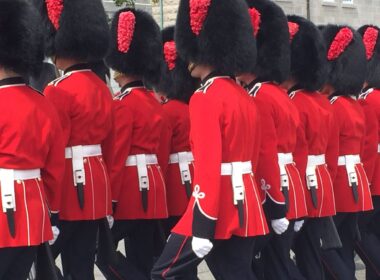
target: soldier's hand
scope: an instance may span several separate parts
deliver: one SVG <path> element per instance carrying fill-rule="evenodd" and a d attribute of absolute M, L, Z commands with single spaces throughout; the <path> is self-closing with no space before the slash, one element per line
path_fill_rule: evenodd
<path fill-rule="evenodd" d="M 299 220 L 301 221 L 296 221 L 294 225 L 294 230 L 295 232 L 299 232 L 301 229 L 304 223 L 304 220 Z"/>
<path fill-rule="evenodd" d="M 275 233 L 279 235 L 283 233 L 288 229 L 289 223 L 288 219 L 284 218 L 280 218 L 282 219 L 277 219 L 271 220 L 271 225 Z"/>
<path fill-rule="evenodd" d="M 60 233 L 60 231 L 57 226 L 52 226 L 53 239 L 49 241 L 49 244 L 52 245 L 55 243 L 58 238 L 58 237 Z"/>
<path fill-rule="evenodd" d="M 114 224 L 114 219 L 112 215 L 107 215 L 107 219 L 109 226 L 109 227 L 111 230 Z"/>
<path fill-rule="evenodd" d="M 203 258 L 210 252 L 213 247 L 213 245 L 210 241 L 209 239 L 200 238 L 196 237 L 193 237 L 192 240 L 192 249 L 195 254 L 198 258 Z"/>

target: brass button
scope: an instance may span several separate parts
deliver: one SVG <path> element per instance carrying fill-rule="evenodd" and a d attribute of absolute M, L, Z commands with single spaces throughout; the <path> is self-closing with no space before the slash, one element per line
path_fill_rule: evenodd
<path fill-rule="evenodd" d="M 17 184 L 21 184 L 21 180 L 17 180 Z"/>
<path fill-rule="evenodd" d="M 87 163 L 87 159 L 86 158 L 82 161 L 85 163 Z"/>

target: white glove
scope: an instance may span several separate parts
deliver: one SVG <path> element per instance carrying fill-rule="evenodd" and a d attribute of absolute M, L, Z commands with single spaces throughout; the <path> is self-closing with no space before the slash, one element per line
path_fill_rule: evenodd
<path fill-rule="evenodd" d="M 58 237 L 60 233 L 60 231 L 57 226 L 52 226 L 53 239 L 49 241 L 49 244 L 52 245 L 55 243 L 58 238 Z"/>
<path fill-rule="evenodd" d="M 114 224 L 114 219 L 112 215 L 107 215 L 107 219 L 109 226 L 109 227 L 111 230 Z"/>
<path fill-rule="evenodd" d="M 296 221 L 294 225 L 294 230 L 295 232 L 299 232 L 301 229 L 304 223 L 304 220 L 299 220 L 301 221 Z"/>
<path fill-rule="evenodd" d="M 210 252 L 213 247 L 213 245 L 210 241 L 209 239 L 200 238 L 196 237 L 193 237 L 192 240 L 192 249 L 195 254 L 198 258 L 203 258 Z"/>
<path fill-rule="evenodd" d="M 271 220 L 271 224 L 273 229 L 276 234 L 280 235 L 286 231 L 289 225 L 289 222 L 287 218 L 280 218 L 282 219 L 277 219 Z"/>

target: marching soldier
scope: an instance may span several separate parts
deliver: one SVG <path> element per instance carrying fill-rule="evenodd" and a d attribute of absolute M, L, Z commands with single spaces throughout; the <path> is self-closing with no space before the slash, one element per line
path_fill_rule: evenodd
<path fill-rule="evenodd" d="M 297 275 L 297 269 L 293 265 L 289 255 L 294 233 L 302 227 L 302 218 L 307 215 L 307 210 L 303 183 L 293 158 L 293 153 L 296 147 L 296 133 L 300 120 L 297 110 L 286 93 L 279 85 L 288 78 L 290 67 L 290 53 L 288 23 L 285 15 L 281 8 L 271 1 L 265 0 L 247 1 L 254 29 L 254 33 L 258 42 L 258 63 L 254 71 L 236 77 L 246 88 L 258 107 L 261 123 L 261 143 L 256 178 L 262 190 L 264 206 L 267 217 L 271 222 L 273 233 L 270 240 L 263 240 L 255 250 L 256 255 L 262 252 L 262 258 L 259 254 L 255 261 L 255 270 L 261 270 L 264 261 L 264 269 L 265 279 L 291 279 L 293 273 Z"/>
<path fill-rule="evenodd" d="M 326 163 L 325 156 L 330 138 L 333 118 L 330 111 L 320 104 L 320 99 L 325 99 L 318 91 L 325 84 L 327 77 L 327 63 L 325 45 L 320 32 L 314 24 L 304 18 L 296 16 L 289 16 L 288 20 L 291 48 L 291 73 L 289 78 L 283 85 L 288 91 L 290 97 L 300 113 L 300 125 L 297 132 L 297 145 L 294 154 L 294 158 L 305 187 L 305 194 L 309 217 L 295 241 L 294 250 L 298 267 L 306 279 L 324 279 L 323 268 L 321 260 L 320 241 L 323 228 L 324 217 L 329 217 L 335 215 L 335 205 L 332 181 Z"/>
<path fill-rule="evenodd" d="M 328 151 L 328 156 L 333 158 L 338 156 L 338 160 L 329 164 L 334 187 L 334 194 L 337 214 L 334 219 L 343 247 L 338 249 L 324 250 L 323 255 L 327 276 L 337 279 L 355 279 L 354 246 L 355 242 L 358 237 L 357 224 L 358 212 L 372 210 L 372 202 L 367 177 L 362 164 L 360 156 L 363 148 L 365 133 L 365 117 L 362 109 L 357 99 L 365 80 L 366 70 L 365 48 L 359 34 L 348 26 L 342 26 L 328 25 L 321 30 L 326 44 L 326 53 L 329 69 L 328 80 L 323 89 L 323 93 L 329 95 L 333 110 L 339 136 L 339 145 Z"/>
<path fill-rule="evenodd" d="M 377 26 L 365 25 L 358 30 L 363 39 L 366 50 L 367 64 L 367 73 L 366 82 L 359 101 L 362 107 L 366 117 L 366 134 L 364 148 L 361 154 L 364 167 L 369 181 L 374 207 L 374 211 L 363 213 L 359 216 L 359 224 L 361 235 L 361 241 L 356 242 L 356 251 L 360 256 L 366 265 L 366 280 L 377 279 L 380 277 L 380 258 L 378 253 L 380 250 L 380 235 L 376 235 L 375 227 L 380 228 L 377 224 L 379 220 L 376 221 L 376 217 L 380 217 L 380 181 L 379 142 L 380 98 L 379 94 L 380 82 L 380 78 L 378 75 L 380 67 L 380 45 L 378 40 L 380 30 Z"/>
<path fill-rule="evenodd" d="M 113 143 L 113 120 L 112 97 L 105 83 L 90 69 L 91 63 L 103 59 L 108 49 L 109 30 L 104 9 L 101 0 L 78 0 L 76 1 L 36 1 L 38 6 L 45 21 L 45 33 L 47 49 L 47 56 L 52 57 L 57 68 L 64 71 L 64 75 L 49 84 L 44 93 L 57 109 L 59 114 L 64 133 L 63 139 L 66 146 L 65 153 L 66 160 L 64 182 L 65 194 L 62 198 L 62 208 L 59 218 L 61 235 L 53 247 L 54 258 L 61 252 L 62 263 L 64 276 L 73 279 L 94 279 L 94 263 L 97 233 L 100 221 L 112 212 L 111 188 L 108 171 L 112 163 L 111 151 Z"/>
<path fill-rule="evenodd" d="M 29 87 L 23 77 L 35 74 L 42 68 L 43 54 L 43 38 L 41 32 L 41 23 L 37 12 L 27 1 L 19 0 L 0 0 L 0 108 L 1 112 L 0 119 L 1 138 L 0 143 L 0 189 L 2 210 L 0 216 L 1 235 L 0 242 L 0 279 L 26 279 L 37 253 L 37 246 L 50 240 L 54 242 L 59 231 L 54 227 L 55 236 L 53 237 L 52 228 L 49 216 L 59 213 L 61 205 L 62 180 L 64 172 L 64 144 L 62 140 L 62 131 L 57 113 L 43 95 Z"/>
<path fill-rule="evenodd" d="M 159 28 L 152 16 L 143 11 L 126 8 L 118 11 L 113 20 L 111 30 L 111 48 L 106 60 L 107 64 L 116 71 L 115 78 L 121 89 L 114 99 L 116 135 L 116 142 L 113 149 L 117 152 L 111 174 L 115 209 L 114 214 L 115 224 L 112 230 L 115 243 L 128 236 L 128 242 L 126 252 L 128 262 L 133 264 L 148 280 L 153 265 L 155 232 L 158 220 L 168 218 L 166 195 L 166 188 L 162 171 L 160 165 L 165 169 L 165 160 L 167 166 L 169 154 L 163 155 L 160 149 L 166 139 L 165 132 L 168 128 L 162 107 L 154 98 L 151 92 L 145 87 L 143 82 L 148 81 L 153 84 L 157 81 L 162 59 L 162 44 Z M 132 280 L 136 276 L 130 275 Z"/>
<path fill-rule="evenodd" d="M 191 98 L 189 107 L 191 128 L 190 141 L 194 158 L 194 190 L 186 211 L 172 231 L 163 253 L 153 268 L 152 279 L 194 279 L 194 275 L 189 273 L 205 258 L 211 271 L 217 279 L 255 279 L 251 268 L 254 237 L 268 233 L 267 227 L 254 177 L 252 172 L 258 144 L 256 134 L 258 121 L 255 105 L 242 88 L 237 85 L 228 75 L 233 73 L 248 72 L 254 67 L 256 54 L 255 41 L 251 39 L 253 31 L 244 1 L 217 0 L 205 1 L 196 1 L 182 0 L 180 3 L 175 35 L 175 41 L 179 55 L 189 64 L 188 69 L 193 77 L 202 79 L 202 85 Z"/>
<path fill-rule="evenodd" d="M 193 157 L 190 146 L 189 138 L 190 128 L 190 124 L 188 102 L 195 89 L 195 81 L 188 72 L 186 63 L 179 57 L 174 40 L 174 26 L 165 28 L 162 32 L 164 61 L 162 67 L 160 83 L 158 89 L 159 92 L 163 93 L 162 98 L 163 108 L 170 121 L 172 133 L 172 137 L 169 141 L 170 147 L 170 154 L 169 165 L 165 175 L 167 190 L 167 198 L 169 217 L 166 226 L 166 233 L 170 235 L 170 231 L 179 220 L 185 211 L 192 193 L 193 167 Z"/>

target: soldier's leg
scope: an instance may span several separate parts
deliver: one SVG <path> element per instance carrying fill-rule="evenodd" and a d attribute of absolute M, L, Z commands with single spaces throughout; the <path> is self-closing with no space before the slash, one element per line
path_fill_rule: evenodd
<path fill-rule="evenodd" d="M 29 273 L 32 265 L 36 258 L 37 250 L 37 246 L 33 246 L 31 247 L 26 247 L 8 248 L 0 249 L 0 279 L 18 280 L 22 280 L 27 279 Z"/>
<path fill-rule="evenodd" d="M 205 259 L 216 280 L 222 279 L 225 280 L 255 280 L 257 279 L 252 269 L 253 254 L 255 239 L 254 237 L 246 237 L 248 238 L 233 236 L 227 240 L 220 240 L 214 241 L 214 248 Z"/>
<path fill-rule="evenodd" d="M 93 221 L 78 221 L 77 227 L 70 241 L 70 249 L 69 253 L 66 257 L 69 264 L 69 273 L 72 280 L 94 280 L 94 266 L 96 247 L 96 243 L 99 224 L 98 220 Z"/>
<path fill-rule="evenodd" d="M 152 280 L 194 280 L 198 279 L 196 272 L 197 267 L 202 260 L 195 255 L 192 249 L 191 242 L 192 238 L 176 234 L 171 234 L 167 242 L 163 252 L 160 257 L 154 265 L 153 269 L 151 274 Z"/>
<path fill-rule="evenodd" d="M 270 239 L 272 235 L 264 235 L 266 236 L 261 236 L 255 237 L 254 251 L 254 255 L 252 267 L 254 273 L 259 280 L 263 280 L 265 279 L 264 274 L 264 259 L 262 255 L 262 252 L 265 247 L 270 241 Z"/>

